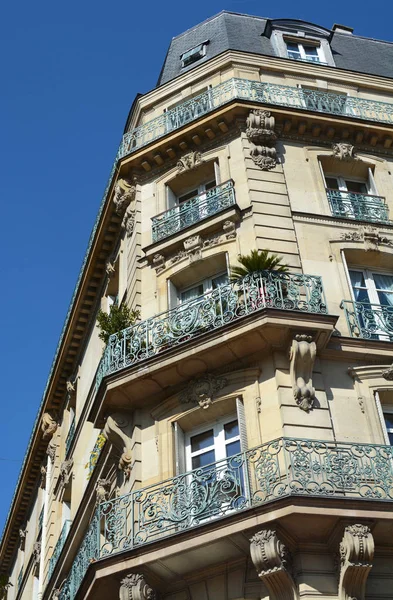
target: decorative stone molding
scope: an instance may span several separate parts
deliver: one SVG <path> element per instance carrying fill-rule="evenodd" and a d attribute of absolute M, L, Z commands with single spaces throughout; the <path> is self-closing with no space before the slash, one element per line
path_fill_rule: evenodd
<path fill-rule="evenodd" d="M 184 240 L 184 248 L 188 256 L 191 264 L 198 261 L 202 259 L 202 238 L 198 235 L 194 235 Z"/>
<path fill-rule="evenodd" d="M 275 167 L 277 163 L 275 144 L 277 137 L 274 131 L 275 124 L 275 120 L 269 111 L 253 109 L 250 112 L 246 122 L 246 134 L 251 146 L 250 151 L 250 155 L 255 164 L 259 166 L 262 170 L 269 170 Z"/>
<path fill-rule="evenodd" d="M 134 176 L 133 181 L 123 178 L 118 180 L 115 187 L 113 201 L 115 205 L 115 210 L 118 215 L 123 215 L 127 207 L 135 200 L 136 192 L 136 179 Z"/>
<path fill-rule="evenodd" d="M 374 554 L 374 539 L 368 526 L 360 524 L 354 524 L 345 528 L 344 535 L 339 547 L 340 561 L 339 596 L 339 600 L 365 600 L 365 590 L 368 575 L 372 567 L 372 563 Z"/>
<path fill-rule="evenodd" d="M 40 487 L 41 489 L 45 489 L 46 485 L 46 479 L 47 469 L 43 464 L 40 469 L 41 480 L 40 481 Z"/>
<path fill-rule="evenodd" d="M 385 245 L 393 247 L 393 241 L 386 237 L 381 235 L 377 227 L 371 226 L 360 226 L 356 231 L 346 232 L 341 235 L 341 239 L 346 241 L 363 242 L 365 251 L 379 251 L 379 245 Z"/>
<path fill-rule="evenodd" d="M 33 557 L 33 568 L 38 569 L 39 567 L 41 555 L 41 541 L 36 541 L 33 546 L 32 559 Z"/>
<path fill-rule="evenodd" d="M 260 414 L 262 411 L 262 401 L 260 397 L 258 397 L 254 400 L 256 400 L 256 404 L 257 412 Z"/>
<path fill-rule="evenodd" d="M 111 484 L 110 480 L 106 479 L 98 479 L 96 485 L 96 505 L 97 505 L 108 500 L 109 492 L 109 488 Z"/>
<path fill-rule="evenodd" d="M 290 555 L 284 544 L 280 541 L 275 530 L 264 529 L 255 534 L 251 539 L 250 551 L 252 560 L 259 577 L 265 585 L 269 593 L 270 600 L 294 600 L 298 598 L 296 587 L 290 572 Z"/>
<path fill-rule="evenodd" d="M 201 155 L 200 151 L 192 151 L 182 156 L 179 160 L 177 164 L 177 169 L 179 174 L 188 171 L 192 170 L 196 168 L 204 162 Z"/>
<path fill-rule="evenodd" d="M 46 453 L 49 457 L 51 461 L 52 465 L 54 463 L 56 455 L 56 449 L 57 447 L 53 440 L 53 438 L 49 443 L 47 448 Z"/>
<path fill-rule="evenodd" d="M 71 475 L 71 472 L 73 464 L 73 459 L 68 459 L 64 461 L 63 461 L 60 466 L 59 479 L 59 483 L 61 487 L 66 487 L 69 483 Z"/>
<path fill-rule="evenodd" d="M 382 376 L 385 380 L 389 381 L 393 381 L 393 363 L 392 365 L 382 372 Z"/>
<path fill-rule="evenodd" d="M 334 157 L 344 161 L 353 160 L 351 159 L 359 160 L 355 156 L 355 151 L 354 146 L 347 142 L 338 142 L 332 144 L 332 151 Z"/>
<path fill-rule="evenodd" d="M 43 414 L 42 418 L 41 427 L 43 434 L 44 439 L 51 438 L 53 436 L 57 429 L 58 425 L 57 421 L 53 416 L 46 412 L 46 413 Z"/>
<path fill-rule="evenodd" d="M 315 391 L 312 385 L 312 373 L 316 355 L 316 345 L 311 336 L 301 334 L 295 335 L 290 350 L 290 375 L 292 383 L 293 391 L 296 402 L 301 409 L 307 412 L 313 408 L 315 397 Z"/>
<path fill-rule="evenodd" d="M 20 547 L 21 551 L 25 549 L 25 544 L 27 532 L 27 529 L 19 529 Z"/>
<path fill-rule="evenodd" d="M 105 269 L 108 279 L 111 279 L 115 273 L 116 272 L 115 263 L 115 258 L 116 257 L 112 256 L 106 261 Z"/>
<path fill-rule="evenodd" d="M 122 224 L 122 228 L 125 230 L 128 237 L 131 237 L 135 227 L 135 221 L 136 211 L 128 207 L 128 208 L 123 218 Z"/>
<path fill-rule="evenodd" d="M 124 474 L 126 480 L 128 480 L 130 476 L 132 467 L 132 456 L 131 452 L 132 446 L 132 432 L 133 428 L 132 415 L 125 413 L 117 412 L 107 417 L 104 429 L 104 435 L 121 453 L 121 455 L 118 467 Z"/>
<path fill-rule="evenodd" d="M 156 600 L 156 592 L 148 585 L 143 574 L 128 574 L 121 582 L 119 593 L 119 600 Z"/>
<path fill-rule="evenodd" d="M 180 393 L 179 397 L 180 403 L 191 403 L 198 404 L 202 408 L 207 410 L 212 403 L 215 393 L 224 388 L 228 384 L 228 380 L 224 377 L 216 376 L 210 373 L 207 373 L 200 377 L 190 380 L 184 390 Z"/>
<path fill-rule="evenodd" d="M 230 220 L 226 220 L 223 224 L 223 229 L 225 236 L 227 240 L 235 239 L 236 237 L 236 227 L 234 222 Z"/>
<path fill-rule="evenodd" d="M 153 267 L 155 268 L 157 275 L 162 272 L 165 268 L 165 257 L 161 254 L 155 254 L 152 261 L 153 263 Z"/>

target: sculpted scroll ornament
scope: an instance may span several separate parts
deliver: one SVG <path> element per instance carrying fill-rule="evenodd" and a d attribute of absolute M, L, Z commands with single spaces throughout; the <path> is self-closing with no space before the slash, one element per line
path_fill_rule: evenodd
<path fill-rule="evenodd" d="M 199 378 L 193 379 L 189 381 L 185 389 L 180 394 L 179 399 L 181 403 L 187 403 L 191 402 L 197 404 L 204 409 L 208 409 L 213 402 L 214 394 L 225 387 L 228 382 L 226 378 L 216 376 L 210 373 L 207 373 Z"/>
<path fill-rule="evenodd" d="M 156 592 L 148 585 L 143 574 L 128 574 L 121 582 L 119 593 L 119 600 L 156 600 Z"/>
<path fill-rule="evenodd" d="M 127 481 L 130 477 L 132 466 L 132 456 L 131 452 L 132 442 L 131 438 L 133 425 L 132 420 L 132 416 L 126 413 L 117 412 L 107 417 L 106 423 L 104 429 L 104 436 L 122 453 L 120 459 L 118 467 L 124 474 Z"/>
<path fill-rule="evenodd" d="M 182 156 L 179 160 L 177 164 L 178 173 L 181 173 L 192 170 L 196 168 L 204 162 L 201 155 L 200 151 L 192 151 Z"/>
<path fill-rule="evenodd" d="M 290 562 L 290 555 L 284 544 L 280 541 L 275 530 L 265 529 L 255 534 L 251 539 L 250 551 L 252 561 L 260 578 L 266 586 L 271 600 L 294 600 L 298 598 L 298 595 L 295 584 L 291 575 L 289 566 Z"/>
<path fill-rule="evenodd" d="M 277 137 L 274 131 L 275 124 L 275 120 L 269 111 L 259 110 L 251 110 L 246 122 L 247 127 L 246 131 L 246 135 L 250 143 L 250 155 L 255 164 L 259 166 L 262 170 L 269 170 L 275 167 L 277 163 L 275 144 Z"/>
<path fill-rule="evenodd" d="M 312 373 L 316 355 L 316 344 L 312 341 L 312 337 L 304 334 L 300 334 L 295 336 L 290 349 L 290 373 L 294 396 L 299 408 L 307 412 L 313 407 L 315 398 L 315 391 L 312 385 Z"/>
<path fill-rule="evenodd" d="M 106 479 L 99 479 L 97 480 L 96 489 L 96 503 L 97 505 L 107 500 L 109 495 L 109 488 L 111 483 L 110 480 Z"/>
<path fill-rule="evenodd" d="M 365 590 L 368 575 L 372 567 L 372 563 L 374 555 L 374 539 L 368 526 L 360 524 L 354 524 L 345 528 L 343 539 L 339 549 L 341 566 L 340 568 L 339 591 L 339 600 L 365 600 Z"/>

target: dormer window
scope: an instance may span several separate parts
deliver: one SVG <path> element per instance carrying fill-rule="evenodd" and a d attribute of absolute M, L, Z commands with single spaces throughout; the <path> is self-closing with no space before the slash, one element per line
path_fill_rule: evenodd
<path fill-rule="evenodd" d="M 287 54 L 288 58 L 303 61 L 320 63 L 324 63 L 322 52 L 320 46 L 306 42 L 298 42 L 286 40 Z"/>
<path fill-rule="evenodd" d="M 206 41 L 191 49 L 181 55 L 182 67 L 186 67 L 202 58 L 206 55 L 206 47 L 208 42 Z"/>

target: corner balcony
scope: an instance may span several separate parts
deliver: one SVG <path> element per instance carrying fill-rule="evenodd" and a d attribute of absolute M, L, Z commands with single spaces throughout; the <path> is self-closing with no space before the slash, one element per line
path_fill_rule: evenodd
<path fill-rule="evenodd" d="M 153 243 L 160 241 L 173 235 L 230 207 L 236 205 L 235 192 L 232 179 L 196 196 L 152 218 L 152 239 Z"/>
<path fill-rule="evenodd" d="M 393 306 L 343 300 L 340 307 L 344 309 L 347 322 L 351 337 L 360 338 L 368 340 L 377 340 L 393 342 Z"/>
<path fill-rule="evenodd" d="M 239 530 L 243 531 L 248 512 L 255 527 L 255 512 L 269 504 L 288 498 L 318 499 L 319 504 L 324 500 L 326 507 L 331 500 L 341 500 L 343 506 L 353 511 L 355 501 L 393 502 L 393 447 L 380 445 L 334 442 L 287 438 L 279 438 L 252 449 L 116 498 L 106 501 L 98 506 L 59 595 L 59 600 L 74 600 L 90 564 L 126 551 L 141 550 L 147 545 L 199 528 L 197 536 L 214 522 L 236 516 Z M 124 558 L 116 563 L 110 563 L 112 571 L 124 569 Z M 309 505 L 307 516 L 311 517 L 312 510 Z M 234 534 L 233 526 L 228 535 Z"/>
<path fill-rule="evenodd" d="M 333 216 L 344 218 L 348 218 L 360 221 L 364 221 L 372 223 L 381 223 L 390 224 L 388 208 L 384 197 L 352 192 L 341 191 L 327 188 L 326 193 Z"/>
<path fill-rule="evenodd" d="M 124 135 L 117 154 L 116 161 L 131 154 L 139 149 L 235 100 L 246 101 L 267 106 L 274 106 L 310 112 L 341 116 L 351 119 L 393 124 L 393 104 L 324 91 L 280 85 L 237 78 L 232 78 L 227 81 L 216 86 L 188 100 L 146 123 L 135 128 Z"/>

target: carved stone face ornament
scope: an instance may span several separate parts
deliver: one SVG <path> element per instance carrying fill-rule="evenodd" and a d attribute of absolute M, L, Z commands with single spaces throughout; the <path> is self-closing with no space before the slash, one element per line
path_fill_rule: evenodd
<path fill-rule="evenodd" d="M 340 160 L 347 161 L 352 159 L 356 159 L 354 146 L 347 142 L 340 142 L 336 143 L 333 143 L 332 148 L 334 157 Z"/>
<path fill-rule="evenodd" d="M 200 151 L 192 151 L 182 156 L 179 160 L 177 164 L 178 173 L 181 173 L 192 170 L 196 168 L 204 162 L 201 155 Z"/>
<path fill-rule="evenodd" d="M 201 408 L 206 409 L 210 407 L 213 401 L 214 394 L 225 387 L 228 382 L 226 378 L 216 376 L 210 373 L 205 373 L 207 374 L 189 381 L 185 389 L 181 393 L 179 398 L 181 403 L 187 403 L 192 402 L 199 405 Z"/>

